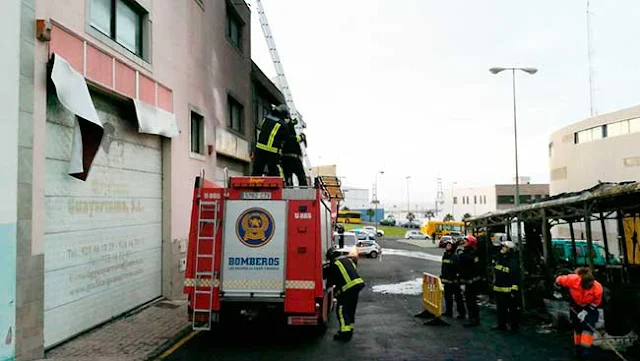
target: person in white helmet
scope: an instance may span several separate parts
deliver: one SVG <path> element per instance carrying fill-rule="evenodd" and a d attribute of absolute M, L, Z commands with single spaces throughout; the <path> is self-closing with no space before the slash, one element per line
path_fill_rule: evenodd
<path fill-rule="evenodd" d="M 512 332 L 519 332 L 520 292 L 520 277 L 519 266 L 515 256 L 515 244 L 511 241 L 504 241 L 496 262 L 494 270 L 494 283 L 493 290 L 497 306 L 498 324 L 492 329 L 506 332 L 508 323 Z"/>

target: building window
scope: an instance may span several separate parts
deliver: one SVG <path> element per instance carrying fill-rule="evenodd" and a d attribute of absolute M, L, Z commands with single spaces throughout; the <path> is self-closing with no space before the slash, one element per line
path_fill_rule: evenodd
<path fill-rule="evenodd" d="M 191 110 L 191 123 L 190 127 L 191 131 L 191 153 L 204 154 L 204 118 L 199 114 Z"/>
<path fill-rule="evenodd" d="M 640 118 L 629 119 L 629 133 L 636 133 L 640 132 Z"/>
<path fill-rule="evenodd" d="M 553 156 L 553 142 L 550 142 L 548 146 L 548 156 L 551 157 Z"/>
<path fill-rule="evenodd" d="M 243 114 L 244 110 L 242 105 L 236 100 L 230 96 L 228 98 L 228 114 L 227 127 L 239 133 L 244 134 L 244 123 Z"/>
<path fill-rule="evenodd" d="M 243 34 L 244 23 L 240 17 L 232 7 L 232 5 L 227 4 L 227 36 L 229 40 L 234 46 L 240 50 L 242 50 Z"/>
<path fill-rule="evenodd" d="M 477 204 L 477 196 L 474 195 L 474 204 Z"/>
<path fill-rule="evenodd" d="M 618 122 L 609 124 L 607 124 L 607 137 L 613 137 L 628 134 L 629 132 L 629 122 L 625 120 L 625 121 Z"/>
<path fill-rule="evenodd" d="M 484 204 L 487 204 L 486 196 L 483 196 L 483 200 Z"/>
<path fill-rule="evenodd" d="M 500 195 L 502 196 L 497 196 L 497 203 L 500 204 L 514 204 L 514 196 L 504 195 Z"/>
<path fill-rule="evenodd" d="M 92 27 L 101 32 L 115 41 L 131 52 L 141 57 L 143 56 L 142 51 L 143 46 L 142 43 L 142 21 L 147 13 L 133 2 L 126 0 L 91 0 L 91 8 L 90 23 Z"/>
<path fill-rule="evenodd" d="M 454 206 L 456 204 L 458 204 L 458 198 L 454 196 L 453 198 L 453 202 Z"/>

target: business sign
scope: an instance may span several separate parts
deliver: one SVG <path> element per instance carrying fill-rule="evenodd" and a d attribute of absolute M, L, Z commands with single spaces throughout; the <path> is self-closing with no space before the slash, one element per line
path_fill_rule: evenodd
<path fill-rule="evenodd" d="M 284 290 L 284 280 L 286 241 L 286 201 L 257 202 L 241 200 L 242 201 L 230 201 L 226 203 L 225 215 L 222 278 L 222 290 L 225 296 L 245 296 L 249 294 L 256 296 L 279 296 Z"/>

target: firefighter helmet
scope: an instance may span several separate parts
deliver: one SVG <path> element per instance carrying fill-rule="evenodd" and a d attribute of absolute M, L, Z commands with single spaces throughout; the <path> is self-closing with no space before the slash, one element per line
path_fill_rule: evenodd
<path fill-rule="evenodd" d="M 468 235 L 464 237 L 465 242 L 465 246 L 471 248 L 476 249 L 478 245 L 478 241 L 477 241 L 476 237 L 475 237 L 471 235 Z"/>
<path fill-rule="evenodd" d="M 290 115 L 289 108 L 284 104 L 280 104 L 273 109 L 272 114 L 277 117 L 283 120 L 288 119 L 290 119 Z"/>
<path fill-rule="evenodd" d="M 504 241 L 503 243 L 502 241 L 502 246 L 506 247 L 510 250 L 511 250 L 515 249 L 515 243 L 511 241 Z"/>

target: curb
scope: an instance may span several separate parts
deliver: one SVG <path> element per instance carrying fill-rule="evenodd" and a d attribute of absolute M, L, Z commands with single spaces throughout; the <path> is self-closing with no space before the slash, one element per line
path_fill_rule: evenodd
<path fill-rule="evenodd" d="M 175 344 L 192 332 L 191 325 L 187 325 L 182 330 L 159 346 L 153 351 L 149 353 L 146 357 L 146 361 L 154 361 L 158 359 L 161 355 Z"/>

